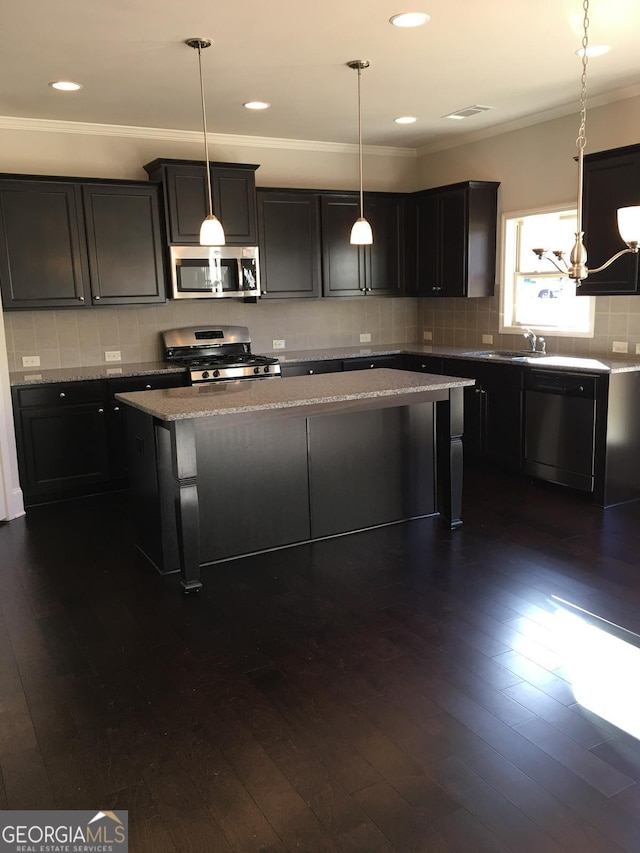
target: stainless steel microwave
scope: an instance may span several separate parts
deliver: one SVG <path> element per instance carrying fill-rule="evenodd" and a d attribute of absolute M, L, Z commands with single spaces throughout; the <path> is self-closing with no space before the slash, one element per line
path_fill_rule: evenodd
<path fill-rule="evenodd" d="M 172 297 L 176 299 L 213 298 L 233 297 L 237 298 L 256 297 L 260 294 L 259 257 L 257 247 L 232 247 L 170 246 L 172 290 Z"/>

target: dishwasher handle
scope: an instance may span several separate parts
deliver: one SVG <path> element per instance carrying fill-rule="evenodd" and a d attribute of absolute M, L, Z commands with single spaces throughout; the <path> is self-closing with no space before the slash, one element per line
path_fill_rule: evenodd
<path fill-rule="evenodd" d="M 568 373 L 557 373 L 532 370 L 525 373 L 525 390 L 558 395 L 562 396 L 579 397 L 589 399 L 596 399 L 597 376 Z"/>

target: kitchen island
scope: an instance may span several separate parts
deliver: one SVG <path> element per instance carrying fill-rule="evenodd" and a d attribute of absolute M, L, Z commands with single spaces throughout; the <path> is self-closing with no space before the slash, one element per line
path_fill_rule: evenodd
<path fill-rule="evenodd" d="M 132 492 L 137 546 L 162 574 L 180 570 L 184 592 L 200 589 L 200 567 L 256 553 L 437 513 L 451 530 L 461 525 L 463 391 L 473 380 L 377 368 L 362 372 L 221 383 L 120 394 L 116 398 L 126 404 Z"/>

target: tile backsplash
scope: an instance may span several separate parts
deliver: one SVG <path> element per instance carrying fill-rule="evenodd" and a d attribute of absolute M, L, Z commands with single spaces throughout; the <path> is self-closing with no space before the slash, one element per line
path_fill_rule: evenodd
<path fill-rule="evenodd" d="M 120 350 L 122 363 L 154 361 L 161 358 L 160 331 L 186 326 L 216 324 L 247 325 L 252 339 L 252 350 L 257 353 L 271 351 L 274 340 L 285 340 L 285 351 L 336 346 L 352 346 L 360 344 L 360 334 L 371 334 L 371 343 L 408 343 L 418 340 L 417 298 L 362 298 L 262 301 L 257 304 L 246 304 L 233 300 L 190 300 L 171 302 L 158 306 L 47 311 L 15 311 L 3 313 L 10 370 L 22 370 L 22 356 L 39 356 L 41 369 L 105 364 L 105 351 Z"/>

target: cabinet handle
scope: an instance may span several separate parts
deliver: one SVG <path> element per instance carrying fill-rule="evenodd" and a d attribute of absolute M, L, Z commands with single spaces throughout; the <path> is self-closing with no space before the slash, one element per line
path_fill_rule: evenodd
<path fill-rule="evenodd" d="M 61 398 L 65 398 L 66 396 L 65 392 L 60 392 L 59 397 Z"/>
<path fill-rule="evenodd" d="M 150 384 L 146 384 L 148 385 L 145 385 L 145 390 L 151 390 L 152 386 Z"/>
<path fill-rule="evenodd" d="M 99 408 L 97 412 L 101 414 L 104 413 L 104 409 L 103 408 Z"/>
<path fill-rule="evenodd" d="M 78 297 L 78 299 L 80 302 L 84 302 L 85 300 L 84 295 L 83 297 L 82 295 Z"/>
<path fill-rule="evenodd" d="M 94 295 L 94 297 L 93 297 L 95 301 L 98 301 L 102 298 L 98 295 Z"/>
<path fill-rule="evenodd" d="M 115 406 L 113 410 L 114 412 L 118 412 L 120 411 L 120 407 L 119 406 Z"/>
<path fill-rule="evenodd" d="M 312 375 L 314 374 L 314 370 L 312 369 L 310 369 L 307 371 L 308 375 Z"/>
<path fill-rule="evenodd" d="M 441 290 L 443 288 L 440 286 L 433 286 L 432 289 L 432 291 L 436 292 Z"/>

